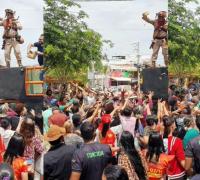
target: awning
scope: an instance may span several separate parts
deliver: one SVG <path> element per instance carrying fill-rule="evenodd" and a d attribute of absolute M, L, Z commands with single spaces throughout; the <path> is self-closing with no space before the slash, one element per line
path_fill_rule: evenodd
<path fill-rule="evenodd" d="M 111 77 L 112 80 L 119 81 L 127 81 L 131 82 L 131 78 L 121 77 Z"/>

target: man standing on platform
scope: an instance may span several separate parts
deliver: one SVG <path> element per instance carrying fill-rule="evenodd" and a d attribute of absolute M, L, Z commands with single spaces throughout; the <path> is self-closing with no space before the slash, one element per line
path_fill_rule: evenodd
<path fill-rule="evenodd" d="M 168 34 L 167 30 L 168 26 L 166 18 L 167 14 L 165 11 L 159 11 L 161 12 L 157 13 L 157 19 L 153 20 L 149 19 L 148 16 L 149 13 L 147 12 L 143 13 L 143 15 L 142 19 L 147 22 L 153 25 L 154 27 L 153 39 L 152 43 L 150 47 L 151 48 L 153 49 L 153 53 L 151 59 L 152 67 L 156 67 L 156 62 L 158 55 L 160 47 L 162 48 L 162 53 L 164 57 L 164 62 L 167 67 L 168 65 L 168 47 L 167 42 Z"/>
<path fill-rule="evenodd" d="M 39 38 L 39 41 L 34 43 L 35 44 L 30 44 L 28 48 L 28 49 L 30 52 L 32 47 L 36 47 L 37 48 L 37 52 L 36 53 L 38 56 L 38 62 L 40 66 L 43 66 L 44 65 L 43 58 L 43 53 L 44 49 L 43 48 L 44 40 L 44 36 L 42 33 Z"/>
<path fill-rule="evenodd" d="M 24 41 L 18 33 L 18 30 L 20 30 L 23 28 L 17 18 L 16 20 L 14 17 L 15 12 L 14 11 L 10 9 L 6 9 L 5 11 L 6 15 L 6 19 L 0 19 L 0 26 L 2 26 L 4 27 L 3 40 L 3 44 L 2 49 L 4 49 L 5 53 L 4 51 L 6 65 L 9 69 L 10 67 L 10 63 L 11 59 L 10 55 L 13 47 L 14 51 L 19 67 L 23 70 L 21 53 L 20 50 L 20 43 L 21 45 Z"/>
<path fill-rule="evenodd" d="M 40 66 L 43 66 L 44 64 L 43 58 L 44 48 L 43 49 L 44 41 L 44 36 L 42 33 L 39 38 L 39 41 L 34 43 L 35 44 L 30 44 L 28 47 L 28 53 L 32 52 L 31 49 L 32 47 L 36 47 L 37 49 L 38 50 L 34 53 L 36 53 L 38 57 L 38 62 Z M 44 80 L 44 76 L 45 72 L 43 69 L 40 73 L 40 80 L 42 81 Z"/>

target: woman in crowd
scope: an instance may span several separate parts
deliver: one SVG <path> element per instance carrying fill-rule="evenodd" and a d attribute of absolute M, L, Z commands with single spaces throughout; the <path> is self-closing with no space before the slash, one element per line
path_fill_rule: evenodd
<path fill-rule="evenodd" d="M 7 148 L 4 155 L 4 161 L 12 166 L 14 171 L 15 177 L 16 180 L 28 180 L 28 166 L 26 161 L 24 157 L 23 157 L 25 146 L 25 141 L 22 135 L 15 133 L 10 140 Z"/>
<path fill-rule="evenodd" d="M 157 132 L 152 132 L 149 137 L 148 146 L 148 150 L 146 156 L 146 157 L 148 164 L 148 176 L 149 180 L 160 180 L 165 178 L 166 176 L 167 169 L 170 161 L 175 157 L 172 154 L 171 156 L 164 153 L 164 146 L 163 141 L 161 135 Z"/>
<path fill-rule="evenodd" d="M 123 130 L 128 131 L 133 135 L 134 138 L 135 136 L 135 132 L 136 118 L 133 116 L 132 115 L 133 111 L 130 109 L 132 108 L 126 107 L 122 110 L 121 116 L 120 114 L 120 119 L 122 126 Z"/>
<path fill-rule="evenodd" d="M 177 137 L 174 136 L 173 133 L 176 128 L 175 121 L 173 118 L 167 117 L 169 118 L 165 118 L 163 122 L 164 126 L 164 133 L 163 138 L 166 138 L 167 142 L 166 144 L 167 146 L 166 148 L 167 152 L 165 152 L 169 155 L 173 155 L 176 157 L 169 163 L 169 167 L 167 173 L 169 179 L 182 180 L 186 179 L 185 178 L 185 168 L 184 170 L 185 164 L 185 155 L 183 147 L 183 143 L 181 139 Z"/>
<path fill-rule="evenodd" d="M 104 114 L 101 119 L 101 126 L 100 124 L 98 131 L 99 129 L 99 142 L 102 144 L 106 144 L 110 145 L 111 148 L 113 153 L 113 164 L 116 164 L 117 163 L 115 158 L 116 152 L 115 154 L 115 149 L 117 145 L 117 141 L 115 133 L 111 130 L 110 126 L 111 120 L 111 115 L 109 114 Z"/>
<path fill-rule="evenodd" d="M 118 165 L 125 169 L 128 174 L 129 180 L 148 180 L 146 172 L 147 168 L 146 163 L 144 157 L 141 152 L 137 151 L 135 147 L 133 135 L 129 132 L 128 131 L 124 131 L 121 136 L 120 143 L 121 147 L 121 151 L 119 155 Z"/>
<path fill-rule="evenodd" d="M 25 145 L 24 158 L 25 156 L 28 160 L 29 159 L 33 160 L 37 158 L 37 156 L 41 155 L 43 151 L 43 148 L 41 139 L 38 138 L 35 133 L 35 124 L 33 120 L 29 118 L 24 118 L 21 125 L 19 133 L 22 134 L 25 140 Z"/>

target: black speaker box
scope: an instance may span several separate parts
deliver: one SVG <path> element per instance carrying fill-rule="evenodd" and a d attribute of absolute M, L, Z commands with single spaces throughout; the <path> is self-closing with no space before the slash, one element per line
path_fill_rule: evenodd
<path fill-rule="evenodd" d="M 165 67 L 161 67 L 159 68 L 147 68 L 142 70 L 141 77 L 141 90 L 145 93 L 147 93 L 149 91 L 153 91 L 154 93 L 154 98 L 156 99 L 161 98 L 166 100 L 168 97 L 168 69 Z"/>
<path fill-rule="evenodd" d="M 21 68 L 3 68 L 5 69 L 0 69 L 0 99 L 9 100 L 17 100 L 26 104 L 28 108 L 34 107 L 36 109 L 42 109 L 43 103 L 43 97 L 36 97 L 26 96 L 25 87 L 25 71 L 23 72 L 19 69 Z"/>

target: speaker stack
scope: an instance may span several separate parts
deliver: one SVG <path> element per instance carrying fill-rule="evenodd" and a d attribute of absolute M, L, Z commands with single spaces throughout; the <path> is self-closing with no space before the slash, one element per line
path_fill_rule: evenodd
<path fill-rule="evenodd" d="M 141 77 L 141 90 L 145 93 L 150 92 L 148 91 L 153 91 L 154 93 L 154 98 L 159 99 L 157 98 L 167 99 L 168 97 L 168 68 L 164 67 L 159 67 L 161 68 L 147 68 L 142 70 Z"/>

